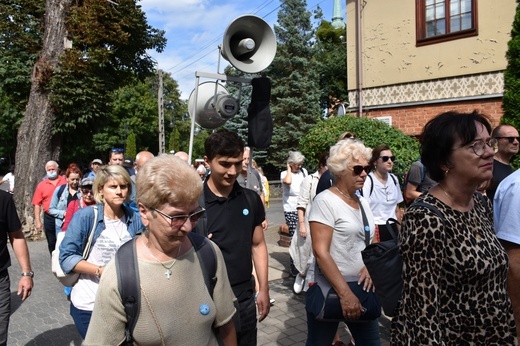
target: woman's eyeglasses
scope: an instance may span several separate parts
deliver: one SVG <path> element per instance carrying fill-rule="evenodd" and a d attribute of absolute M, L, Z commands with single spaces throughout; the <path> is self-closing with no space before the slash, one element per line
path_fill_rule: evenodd
<path fill-rule="evenodd" d="M 93 193 L 92 189 L 82 188 L 81 191 L 83 195 L 87 195 L 89 194 L 93 195 Z"/>
<path fill-rule="evenodd" d="M 361 174 L 363 171 L 368 174 L 371 170 L 371 166 L 369 165 L 364 166 L 358 165 L 356 165 L 351 168 L 350 168 L 356 176 Z"/>
<path fill-rule="evenodd" d="M 396 158 L 395 156 L 381 156 L 378 158 L 381 158 L 383 162 L 387 162 L 389 159 L 393 162 L 395 162 Z"/>
<path fill-rule="evenodd" d="M 486 145 L 494 150 L 496 150 L 497 144 L 497 139 L 495 138 L 489 138 L 486 140 L 480 139 L 475 141 L 472 145 L 468 146 L 473 149 L 474 153 L 478 156 L 480 156 L 484 154 Z"/>
<path fill-rule="evenodd" d="M 189 219 L 191 223 L 193 223 L 197 222 L 200 217 L 205 213 L 205 209 L 203 207 L 199 207 L 200 209 L 190 214 L 186 215 L 177 215 L 171 216 L 155 208 L 150 208 L 155 211 L 170 221 L 171 228 L 172 227 L 180 227 Z"/>
<path fill-rule="evenodd" d="M 516 140 L 520 142 L 520 137 L 508 136 L 510 137 L 497 136 L 499 137 L 495 137 L 493 138 L 500 139 L 506 139 L 510 142 L 508 143 L 512 143 Z"/>

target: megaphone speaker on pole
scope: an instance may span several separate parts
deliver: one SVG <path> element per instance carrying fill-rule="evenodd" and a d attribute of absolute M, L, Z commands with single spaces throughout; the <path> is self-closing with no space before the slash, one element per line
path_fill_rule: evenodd
<path fill-rule="evenodd" d="M 188 104 L 188 110 L 191 117 L 194 117 L 196 123 L 200 126 L 207 129 L 213 129 L 225 124 L 225 122 L 235 116 L 238 111 L 238 101 L 230 95 L 225 87 L 215 82 L 205 82 L 198 85 L 198 87 L 191 92 Z"/>
<path fill-rule="evenodd" d="M 245 15 L 237 18 L 232 22 L 225 31 L 221 53 L 223 57 L 239 70 L 246 73 L 257 73 L 263 70 L 269 66 L 275 57 L 277 46 L 275 34 L 271 28 L 262 18 L 251 15 Z"/>

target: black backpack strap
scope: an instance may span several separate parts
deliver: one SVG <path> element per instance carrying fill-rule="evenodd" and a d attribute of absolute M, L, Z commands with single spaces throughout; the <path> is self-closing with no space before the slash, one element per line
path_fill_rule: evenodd
<path fill-rule="evenodd" d="M 442 224 L 444 228 L 445 222 L 445 220 L 443 215 L 439 210 L 438 208 L 428 203 L 420 201 L 415 201 L 417 202 L 413 202 L 410 206 L 409 209 L 415 207 L 423 207 L 428 209 L 432 211 L 438 216 L 442 223 Z"/>
<path fill-rule="evenodd" d="M 59 187 L 57 195 L 58 199 L 60 199 L 64 191 L 66 186 L 68 185 L 66 184 L 64 184 Z"/>
<path fill-rule="evenodd" d="M 209 236 L 208 235 L 207 224 L 207 212 L 202 214 L 202 216 L 197 222 L 194 232 L 205 237 Z M 200 197 L 199 198 L 198 202 L 200 207 L 205 208 L 205 198 L 204 187 Z"/>
<path fill-rule="evenodd" d="M 213 293 L 217 280 L 216 274 L 217 266 L 217 261 L 216 254 L 215 250 L 210 242 L 206 237 L 202 236 L 198 233 L 190 232 L 188 236 L 194 248 L 199 260 L 203 274 L 205 283 L 209 292 L 211 297 L 213 298 Z"/>
<path fill-rule="evenodd" d="M 370 179 L 370 189 L 368 198 L 370 197 L 372 193 L 374 188 L 374 184 L 372 176 L 369 174 L 368 173 L 367 178 Z M 363 188 L 361 188 L 360 190 L 359 188 L 360 195 L 364 197 L 363 192 Z M 365 182 L 366 184 L 366 181 Z"/>
<path fill-rule="evenodd" d="M 135 241 L 137 240 L 134 239 L 122 245 L 116 253 L 115 260 L 119 291 L 124 307 L 127 320 L 125 327 L 125 345 L 133 345 L 133 331 L 137 322 L 140 311 L 140 284 Z"/>
<path fill-rule="evenodd" d="M 398 181 L 394 174 L 390 173 L 389 174 L 393 181 L 396 186 L 399 186 Z"/>

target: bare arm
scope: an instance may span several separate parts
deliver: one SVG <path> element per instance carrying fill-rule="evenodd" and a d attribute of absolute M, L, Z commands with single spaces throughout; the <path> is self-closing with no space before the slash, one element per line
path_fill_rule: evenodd
<path fill-rule="evenodd" d="M 287 173 L 283 180 L 282 181 L 283 184 L 287 185 L 291 185 L 292 181 L 292 176 L 291 167 L 289 163 L 287 163 Z"/>
<path fill-rule="evenodd" d="M 410 182 L 408 182 L 404 191 L 405 198 L 409 200 L 414 200 L 422 194 L 421 192 L 417 191 L 418 185 L 416 185 Z"/>
<path fill-rule="evenodd" d="M 223 345 L 228 346 L 236 346 L 237 344 L 236 332 L 233 320 L 232 318 L 229 322 L 218 328 L 219 332 L 219 335 L 223 343 Z M 235 313 L 239 313 L 238 311 Z"/>
<path fill-rule="evenodd" d="M 41 206 L 39 205 L 34 205 L 34 211 L 35 227 L 37 231 L 42 231 L 43 228 L 41 220 Z"/>
<path fill-rule="evenodd" d="M 30 258 L 28 249 L 25 237 L 21 229 L 15 232 L 9 232 L 9 239 L 16 257 L 19 263 L 22 272 L 27 273 L 32 271 L 31 269 Z M 23 301 L 30 296 L 33 286 L 33 281 L 32 277 L 28 276 L 22 276 L 19 282 L 18 287 L 17 295 L 21 295 L 22 302 Z"/>
<path fill-rule="evenodd" d="M 85 260 L 80 260 L 73 269 L 74 272 L 92 275 L 96 275 L 99 277 L 101 277 L 104 268 L 105 267 L 96 265 Z"/>
<path fill-rule="evenodd" d="M 305 223 L 305 209 L 298 206 L 297 211 L 299 226 L 299 231 L 300 235 L 302 238 L 306 238 L 307 236 L 307 231 Z"/>
<path fill-rule="evenodd" d="M 270 304 L 268 280 L 268 253 L 263 230 L 261 226 L 256 226 L 253 234 L 252 245 L 252 253 L 253 261 L 257 276 L 259 288 L 257 300 L 258 313 L 260 314 L 259 321 L 262 321 L 269 314 L 270 308 Z"/>
<path fill-rule="evenodd" d="M 321 270 L 326 278 L 339 296 L 345 318 L 352 319 L 358 319 L 360 316 L 362 311 L 362 307 L 358 299 L 348 286 L 330 253 L 330 247 L 332 240 L 333 231 L 332 227 L 326 225 L 318 222 L 310 222 L 310 225 L 313 251 L 317 262 Z"/>

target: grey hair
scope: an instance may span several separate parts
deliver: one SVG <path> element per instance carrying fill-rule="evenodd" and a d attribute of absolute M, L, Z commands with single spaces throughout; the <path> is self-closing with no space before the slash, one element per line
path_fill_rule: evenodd
<path fill-rule="evenodd" d="M 305 159 L 304 155 L 299 151 L 289 151 L 287 162 L 288 163 L 303 164 L 303 163 Z"/>

